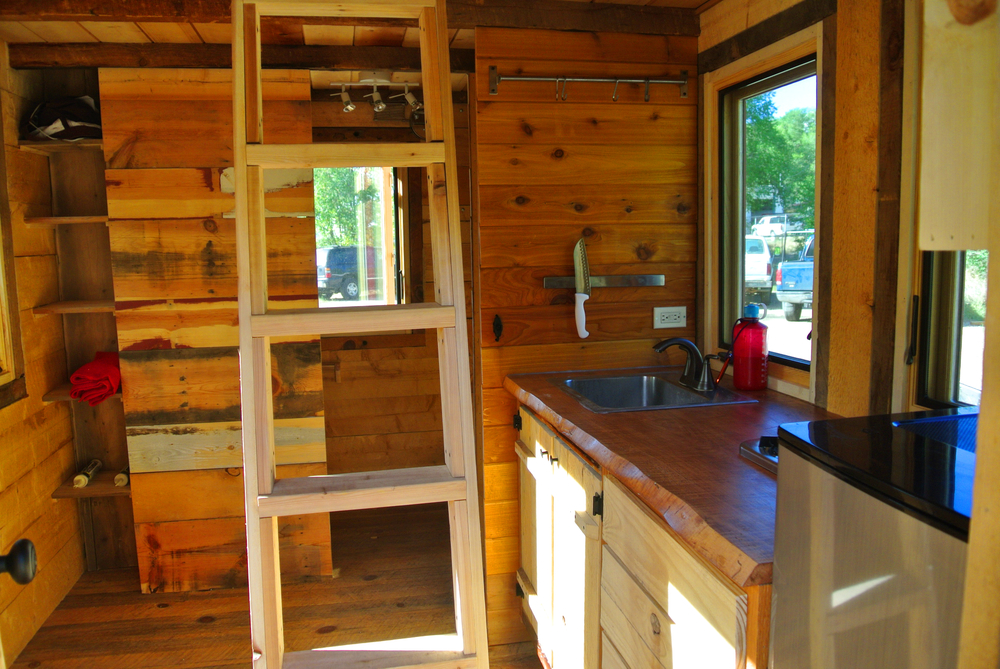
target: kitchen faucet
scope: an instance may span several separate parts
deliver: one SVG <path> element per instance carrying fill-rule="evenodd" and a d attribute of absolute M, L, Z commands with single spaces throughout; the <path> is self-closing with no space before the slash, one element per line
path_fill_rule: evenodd
<path fill-rule="evenodd" d="M 688 339 L 676 337 L 661 341 L 653 347 L 656 352 L 661 353 L 671 346 L 677 345 L 684 349 L 687 354 L 685 368 L 680 380 L 681 384 L 699 392 L 712 392 L 715 388 L 709 359 L 719 359 L 718 355 L 710 354 L 703 357 L 696 345 Z"/>

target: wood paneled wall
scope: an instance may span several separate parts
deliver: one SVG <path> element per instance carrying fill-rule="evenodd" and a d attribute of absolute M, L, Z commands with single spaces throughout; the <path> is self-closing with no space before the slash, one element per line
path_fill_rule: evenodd
<path fill-rule="evenodd" d="M 797 4 L 802 0 L 722 0 L 700 14 L 700 22 L 701 32 L 698 38 L 698 51 L 703 51 Z"/>
<path fill-rule="evenodd" d="M 68 380 L 62 315 L 34 315 L 31 308 L 59 300 L 59 277 L 55 235 L 51 229 L 28 229 L 24 223 L 25 216 L 51 216 L 51 188 L 47 157 L 17 149 L 18 120 L 45 91 L 40 73 L 9 71 L 6 45 L 0 42 L 0 118 L 5 179 L 0 188 L 8 189 L 11 210 L 0 215 L 10 220 L 9 232 L 13 246 L 21 336 L 27 397 L 0 409 L 0 552 L 7 553 L 16 539 L 29 538 L 35 543 L 38 561 L 37 577 L 27 586 L 16 585 L 9 577 L 0 578 L 0 634 L 3 644 L 1 656 L 12 662 L 85 570 L 85 560 L 76 500 L 52 500 L 50 494 L 73 474 L 76 467 L 71 410 L 66 402 L 43 404 L 42 395 Z"/>
<path fill-rule="evenodd" d="M 513 595 L 519 556 L 518 485 L 512 419 L 516 402 L 502 387 L 503 376 L 513 373 L 597 369 L 662 364 L 671 358 L 654 353 L 653 343 L 669 336 L 694 337 L 696 320 L 695 285 L 697 250 L 697 38 L 496 29 L 479 29 L 476 35 L 478 73 L 497 65 L 500 75 L 675 77 L 688 70 L 690 96 L 682 98 L 676 85 L 653 85 L 646 103 L 642 85 L 620 85 L 618 102 L 612 102 L 612 84 L 567 84 L 565 101 L 555 100 L 554 84 L 501 82 L 498 95 L 489 95 L 487 76 L 479 76 L 475 87 L 479 214 L 475 228 L 478 340 L 481 345 L 480 388 L 483 414 L 485 526 L 490 644 L 510 643 L 531 637 L 521 620 L 519 600 Z M 591 274 L 664 274 L 665 287 L 595 289 L 586 305 L 589 339 L 581 340 L 574 329 L 573 289 L 547 290 L 541 285 L 545 276 L 573 276 L 572 251 L 579 238 L 586 238 Z M 653 306 L 687 306 L 688 328 L 653 330 Z M 504 323 L 499 340 L 492 333 L 496 316 Z"/>
<path fill-rule="evenodd" d="M 170 591 L 238 586 L 246 582 L 241 456 L 234 222 L 224 215 L 235 207 L 225 168 L 232 164 L 231 85 L 229 70 L 102 70 L 100 75 L 116 310 L 141 583 L 144 591 Z M 272 360 L 278 476 L 301 476 L 326 472 L 319 337 L 314 340 L 273 340 Z M 268 294 L 273 308 L 316 306 L 314 223 L 310 218 L 268 218 Z M 312 138 L 309 77 L 305 72 L 268 72 L 264 84 L 265 138 L 270 142 L 309 143 Z M 329 525 L 321 515 L 281 519 L 282 571 L 286 578 L 312 578 L 331 573 Z M 265 205 L 274 212 L 312 211 L 312 177 L 308 174 L 268 194 Z"/>

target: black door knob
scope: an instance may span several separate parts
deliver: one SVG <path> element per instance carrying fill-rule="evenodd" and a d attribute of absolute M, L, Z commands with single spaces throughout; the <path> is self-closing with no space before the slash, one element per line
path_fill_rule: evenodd
<path fill-rule="evenodd" d="M 37 564 L 36 553 L 33 543 L 27 539 L 20 539 L 13 544 L 10 552 L 6 555 L 0 555 L 0 573 L 8 573 L 16 583 L 23 585 L 30 583 L 35 576 Z"/>

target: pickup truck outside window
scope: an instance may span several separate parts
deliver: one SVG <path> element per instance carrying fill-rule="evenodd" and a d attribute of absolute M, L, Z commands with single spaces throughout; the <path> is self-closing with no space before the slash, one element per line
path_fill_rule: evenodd
<path fill-rule="evenodd" d="M 812 56 L 723 91 L 722 117 L 722 200 L 720 230 L 722 264 L 720 341 L 729 346 L 732 342 L 732 326 L 747 304 L 758 303 L 764 324 L 768 326 L 768 345 L 772 360 L 807 368 L 811 358 L 813 290 L 813 250 L 815 239 L 816 108 L 816 60 Z"/>

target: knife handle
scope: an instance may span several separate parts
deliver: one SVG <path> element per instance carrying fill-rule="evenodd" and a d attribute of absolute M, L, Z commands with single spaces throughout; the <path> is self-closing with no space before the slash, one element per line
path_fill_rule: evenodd
<path fill-rule="evenodd" d="M 580 338 L 586 338 L 590 335 L 586 328 L 586 316 L 584 308 L 584 302 L 589 299 L 590 295 L 583 293 L 575 293 L 575 317 L 578 334 Z"/>

